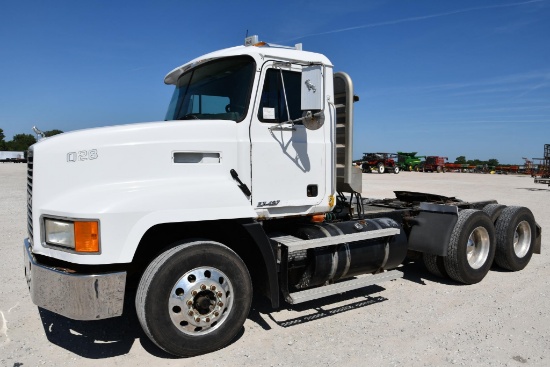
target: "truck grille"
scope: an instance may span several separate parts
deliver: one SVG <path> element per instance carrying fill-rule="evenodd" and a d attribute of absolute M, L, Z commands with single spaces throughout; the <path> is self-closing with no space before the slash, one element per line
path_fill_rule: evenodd
<path fill-rule="evenodd" d="M 33 177 L 33 151 L 29 149 L 27 157 L 27 222 L 29 243 L 33 244 L 33 231 L 32 208 L 32 199 Z"/>

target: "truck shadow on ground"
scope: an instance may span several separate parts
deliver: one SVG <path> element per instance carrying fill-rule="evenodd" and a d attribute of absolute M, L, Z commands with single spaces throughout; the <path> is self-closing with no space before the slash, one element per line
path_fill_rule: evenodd
<path fill-rule="evenodd" d="M 165 352 L 152 343 L 143 331 L 138 321 L 133 302 L 134 294 L 129 294 L 124 306 L 124 314 L 116 318 L 92 321 L 78 321 L 69 319 L 41 308 L 39 312 L 47 339 L 52 343 L 79 356 L 90 359 L 103 359 L 128 354 L 137 339 L 141 345 L 149 354 L 162 359 L 175 359 L 179 358 Z M 266 318 L 280 327 L 286 328 L 318 320 L 346 312 L 353 311 L 389 300 L 378 294 L 386 289 L 378 285 L 372 285 L 364 288 L 311 301 L 302 304 L 290 305 L 281 300 L 281 305 L 279 309 L 273 309 L 269 300 L 261 296 L 254 297 L 248 319 L 267 331 L 272 329 Z M 429 273 L 420 262 L 407 262 L 398 269 L 404 272 L 403 279 L 426 286 L 425 280 L 450 285 L 462 285 L 449 279 L 439 278 Z M 293 317 L 281 319 L 280 311 L 284 309 L 295 312 Z M 244 326 L 231 344 L 240 339 L 245 333 Z M 305 315 L 294 316 L 297 313 L 308 313 Z"/>
<path fill-rule="evenodd" d="M 79 356 L 90 359 L 104 359 L 127 354 L 138 339 L 142 346 L 149 354 L 162 359 L 180 359 L 163 351 L 152 342 L 142 330 L 136 314 L 133 302 L 134 297 L 130 296 L 124 306 L 124 312 L 122 316 L 105 320 L 81 321 L 72 320 L 44 309 L 38 308 L 46 336 L 48 341 Z M 240 339 L 245 331 L 243 326 L 231 344 Z"/>
<path fill-rule="evenodd" d="M 308 314 L 281 320 L 278 314 L 278 310 L 273 310 L 269 301 L 265 299 L 256 299 L 253 303 L 249 318 L 265 330 L 271 330 L 270 326 L 265 320 L 263 314 L 278 326 L 286 328 L 310 322 L 342 313 L 355 310 L 389 300 L 381 295 L 374 295 L 386 290 L 381 285 L 372 285 L 364 288 L 311 301 L 302 304 L 292 305 L 286 304 L 281 298 L 281 309 L 285 308 L 290 311 Z M 404 273 L 403 279 L 412 282 L 422 285 L 426 285 L 425 280 L 453 286 L 462 286 L 463 284 L 458 283 L 448 278 L 440 278 L 429 273 L 421 262 L 415 261 L 408 261 L 397 269 Z M 338 304 L 332 308 L 333 304 Z"/>
<path fill-rule="evenodd" d="M 314 321 L 345 312 L 360 309 L 376 303 L 384 302 L 388 299 L 380 296 L 372 296 L 372 294 L 378 293 L 386 289 L 377 285 L 373 285 L 361 289 L 310 301 L 302 304 L 290 305 L 281 300 L 281 308 L 278 310 L 273 310 L 269 301 L 264 298 L 254 300 L 250 313 L 248 318 L 257 324 L 265 330 L 271 330 L 270 326 L 264 319 L 262 315 L 266 315 L 269 319 L 279 326 L 285 328 Z M 282 320 L 277 319 L 277 314 L 283 307 L 290 311 L 301 312 L 306 312 L 309 314 Z M 346 302 L 357 298 L 360 300 L 342 305 L 331 307 L 332 304 Z"/>

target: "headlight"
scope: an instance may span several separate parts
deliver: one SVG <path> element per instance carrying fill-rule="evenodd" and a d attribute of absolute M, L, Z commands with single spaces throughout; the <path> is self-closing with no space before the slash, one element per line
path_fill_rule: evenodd
<path fill-rule="evenodd" d="M 77 252 L 99 252 L 99 226 L 97 221 L 73 221 L 44 218 L 45 242 L 49 245 L 62 247 L 73 250 Z"/>
<path fill-rule="evenodd" d="M 46 243 L 52 245 L 65 247 L 73 249 L 75 248 L 74 233 L 74 223 L 57 220 L 49 219 L 45 219 L 45 237 Z"/>

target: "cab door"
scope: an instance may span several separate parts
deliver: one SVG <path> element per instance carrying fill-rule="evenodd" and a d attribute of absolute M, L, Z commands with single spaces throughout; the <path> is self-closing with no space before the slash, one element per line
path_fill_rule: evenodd
<path fill-rule="evenodd" d="M 306 213 L 326 197 L 327 157 L 326 152 L 331 149 L 326 137 L 328 133 L 327 124 L 316 130 L 307 130 L 302 122 L 288 122 L 302 117 L 301 103 L 302 69 L 301 65 L 268 62 L 263 66 L 256 97 L 255 106 L 250 128 L 252 167 L 252 204 L 260 215 L 275 216 Z"/>

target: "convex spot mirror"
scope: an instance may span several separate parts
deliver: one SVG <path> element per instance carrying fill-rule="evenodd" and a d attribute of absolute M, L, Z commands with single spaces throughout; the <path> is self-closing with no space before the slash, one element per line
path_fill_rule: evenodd
<path fill-rule="evenodd" d="M 325 116 L 323 111 L 304 111 L 302 116 L 303 118 L 303 124 L 306 128 L 307 129 L 312 130 L 316 130 L 323 126 L 325 120 Z"/>

